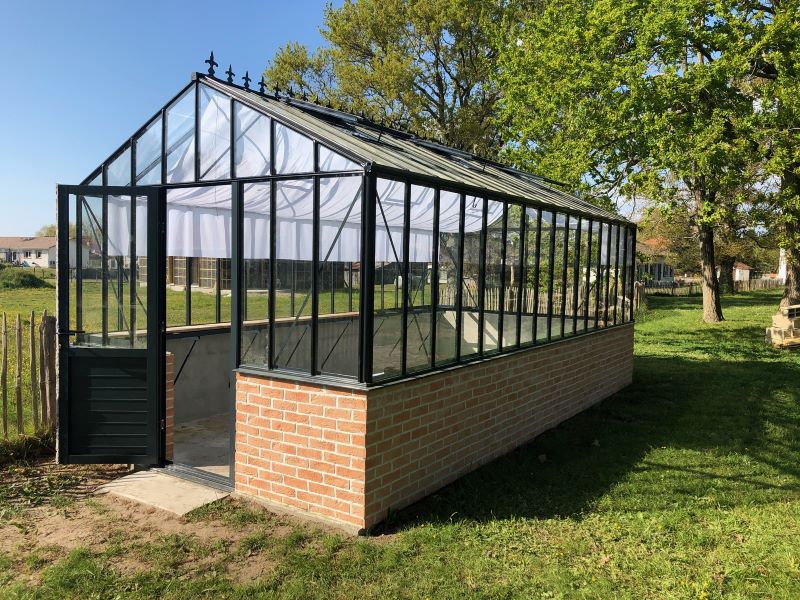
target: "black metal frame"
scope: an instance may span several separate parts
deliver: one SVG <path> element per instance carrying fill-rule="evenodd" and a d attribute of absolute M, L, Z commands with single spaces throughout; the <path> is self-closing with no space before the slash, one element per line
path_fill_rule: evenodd
<path fill-rule="evenodd" d="M 208 186 L 231 185 L 234 192 L 233 248 L 231 266 L 232 305 L 231 309 L 232 370 L 240 367 L 242 321 L 246 316 L 245 274 L 241 243 L 243 211 L 244 183 L 269 183 L 271 189 L 268 312 L 268 349 L 265 370 L 277 373 L 274 356 L 276 281 L 275 236 L 275 194 L 277 181 L 307 179 L 313 180 L 313 253 L 311 279 L 311 355 L 307 377 L 352 383 L 352 379 L 320 374 L 318 347 L 320 272 L 320 177 L 362 177 L 359 318 L 359 341 L 357 381 L 368 385 L 408 377 L 408 330 L 411 295 L 409 255 L 410 233 L 410 192 L 412 184 L 434 189 L 434 211 L 430 312 L 430 360 L 427 371 L 483 358 L 495 352 L 508 352 L 565 337 L 569 243 L 575 243 L 572 306 L 573 335 L 578 333 L 579 282 L 584 258 L 581 254 L 581 225 L 588 221 L 585 304 L 583 333 L 588 333 L 593 249 L 606 241 L 607 257 L 612 236 L 592 235 L 593 223 L 619 227 L 620 232 L 629 232 L 629 225 L 623 219 L 603 219 L 581 209 L 579 202 L 574 209 L 552 206 L 543 202 L 501 193 L 486 196 L 486 190 L 396 168 L 373 165 L 313 129 L 255 100 L 256 93 L 199 73 L 84 181 L 99 176 L 107 183 L 108 165 L 131 148 L 131 182 L 136 183 L 136 144 L 141 135 L 161 118 L 161 189 L 164 196 L 168 189 Z M 376 182 L 379 177 L 401 182 L 405 185 L 402 276 L 402 305 L 389 309 L 402 311 L 401 357 L 398 376 L 374 381 L 373 366 L 375 313 L 384 308 L 375 306 L 375 274 Z M 455 312 L 455 360 L 436 361 L 439 291 L 440 196 L 443 189 L 460 195 Z M 201 167 L 200 96 L 201 84 L 230 97 L 229 178 L 203 181 Z M 476 196 L 483 204 L 478 291 L 478 353 L 470 356 L 462 355 L 464 253 L 466 196 Z M 269 117 L 270 141 L 269 174 L 256 177 L 236 177 L 235 146 L 237 103 Z M 167 183 L 169 109 L 194 87 L 194 181 Z M 489 199 L 503 202 L 501 264 L 498 315 L 498 350 L 484 348 L 486 256 Z M 307 137 L 314 143 L 313 171 L 304 173 L 275 173 L 275 128 L 277 123 Z M 516 299 L 516 331 L 504 336 L 507 268 L 517 268 L 519 287 Z M 538 340 L 542 249 L 549 253 L 548 303 L 546 340 Z M 325 173 L 319 171 L 319 151 L 322 144 L 359 165 L 360 169 Z M 519 265 L 508 265 L 508 214 L 512 206 L 521 207 Z M 536 209 L 535 268 L 532 286 L 527 283 L 530 227 L 527 210 Z M 597 283 L 605 285 L 604 321 L 608 327 L 610 264 L 602 265 L 602 250 L 596 266 Z M 566 217 L 561 273 L 555 273 L 557 217 Z M 533 296 L 531 341 L 522 343 L 522 318 L 529 294 Z M 222 325 L 220 261 L 216 261 L 215 325 Z M 561 284 L 560 331 L 553 332 L 553 320 L 558 317 L 553 303 L 554 283 L 558 275 Z M 186 258 L 186 324 L 191 324 L 191 257 Z M 542 210 L 551 213 L 549 248 L 541 249 Z M 623 255 L 623 290 L 633 289 Z M 131 328 L 135 327 L 134 280 L 131 284 Z M 574 241 L 569 239 L 569 222 L 578 220 Z M 595 307 L 600 306 L 601 288 L 595 285 Z M 77 215 L 76 228 L 82 229 L 81 213 Z M 601 314 L 596 309 L 594 317 L 596 329 Z M 635 247 L 635 228 L 630 228 Z M 295 372 L 291 376 L 304 376 Z"/>

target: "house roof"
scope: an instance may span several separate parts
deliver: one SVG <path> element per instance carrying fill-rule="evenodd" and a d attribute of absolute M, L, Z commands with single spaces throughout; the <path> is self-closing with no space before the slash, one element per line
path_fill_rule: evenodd
<path fill-rule="evenodd" d="M 0 248 L 16 250 L 45 250 L 56 246 L 57 240 L 55 236 L 37 236 L 31 237 L 21 236 L 17 237 L 11 236 L 0 237 Z"/>
<path fill-rule="evenodd" d="M 754 269 L 750 266 L 744 263 L 739 262 L 735 262 L 734 264 L 734 268 L 736 269 L 743 270 L 751 270 Z"/>
<path fill-rule="evenodd" d="M 202 74 L 196 74 L 200 81 L 315 138 L 369 168 L 375 167 L 390 174 L 434 180 L 442 186 L 469 187 L 486 194 L 524 200 L 581 215 L 625 223 L 630 223 L 618 214 L 602 209 L 556 187 L 557 182 L 476 156 L 470 153 L 417 137 L 409 133 L 374 123 L 365 118 L 296 98 L 270 96 Z"/>
<path fill-rule="evenodd" d="M 659 237 L 637 241 L 637 251 L 650 255 L 665 255 L 669 250 L 669 241 L 665 238 Z"/>

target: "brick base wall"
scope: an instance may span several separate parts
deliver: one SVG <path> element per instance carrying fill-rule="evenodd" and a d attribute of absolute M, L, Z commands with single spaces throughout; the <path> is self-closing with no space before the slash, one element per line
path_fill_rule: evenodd
<path fill-rule="evenodd" d="M 633 326 L 623 326 L 389 385 L 354 391 L 286 382 L 264 376 L 238 374 L 235 474 L 235 491 L 336 521 L 355 529 L 371 527 L 385 519 L 389 511 L 403 508 L 472 470 L 508 452 L 631 383 L 633 364 Z"/>

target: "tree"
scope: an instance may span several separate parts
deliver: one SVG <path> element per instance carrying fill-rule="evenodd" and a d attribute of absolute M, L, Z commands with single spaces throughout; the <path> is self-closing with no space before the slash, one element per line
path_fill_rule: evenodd
<path fill-rule="evenodd" d="M 53 224 L 43 226 L 38 229 L 35 235 L 43 237 L 52 237 L 57 235 L 57 225 Z"/>
<path fill-rule="evenodd" d="M 481 154 L 495 155 L 500 146 L 498 127 L 494 118 L 498 92 L 491 80 L 497 54 L 491 43 L 491 33 L 502 21 L 508 10 L 504 2 L 484 2 L 480 0 L 348 0 L 340 8 L 326 7 L 322 33 L 330 46 L 311 51 L 295 42 L 279 50 L 266 69 L 265 77 L 271 85 L 292 89 L 310 96 L 319 94 L 338 106 L 368 113 L 378 120 L 391 120 L 423 136 L 436 138 L 449 145 Z"/>
<path fill-rule="evenodd" d="M 756 110 L 757 140 L 760 146 L 765 186 L 769 190 L 772 220 L 780 245 L 787 251 L 787 277 L 781 305 L 800 304 L 800 69 L 800 0 L 745 0 L 734 4 L 735 10 L 731 11 L 731 27 L 737 36 L 737 44 L 741 48 L 739 67 L 744 90 L 752 97 Z"/>
<path fill-rule="evenodd" d="M 726 213 L 724 201 L 740 185 L 753 150 L 748 138 L 753 103 L 734 82 L 736 64 L 727 59 L 732 43 L 725 5 L 693 0 L 677 0 L 668 3 L 649 0 L 568 0 L 550 5 L 505 37 L 501 28 L 498 83 L 502 93 L 501 114 L 507 124 L 507 155 L 516 162 L 564 180 L 601 202 L 646 200 L 668 209 L 679 205 L 687 208 L 700 250 L 704 321 L 722 321 L 714 242 L 715 229 Z"/>

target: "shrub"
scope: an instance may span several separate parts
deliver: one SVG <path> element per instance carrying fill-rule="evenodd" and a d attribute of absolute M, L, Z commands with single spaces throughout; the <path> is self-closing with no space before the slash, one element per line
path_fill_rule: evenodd
<path fill-rule="evenodd" d="M 37 276 L 32 272 L 21 269 L 8 268 L 0 270 L 0 289 L 42 288 L 52 287 L 52 285 Z"/>

